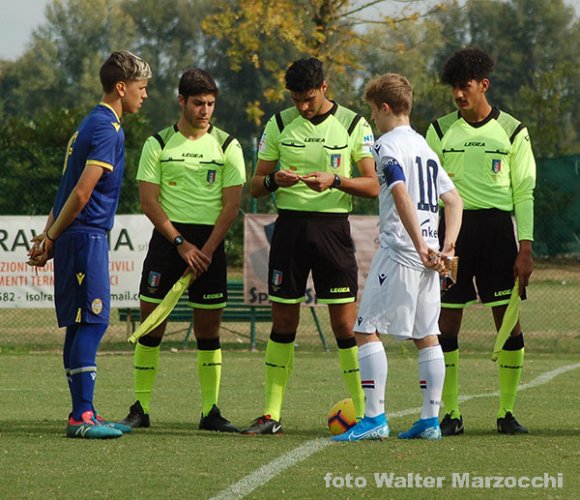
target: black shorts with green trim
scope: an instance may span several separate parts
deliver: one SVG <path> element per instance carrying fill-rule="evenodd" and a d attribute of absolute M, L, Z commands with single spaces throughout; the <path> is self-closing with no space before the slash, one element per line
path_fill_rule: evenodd
<path fill-rule="evenodd" d="M 508 304 L 514 281 L 513 268 L 518 251 L 513 221 L 510 213 L 494 209 L 483 209 L 481 210 L 464 210 L 461 229 L 456 244 L 456 254 L 459 258 L 457 282 L 445 292 L 441 299 L 442 307 L 453 308 L 461 308 L 477 301 L 478 297 L 483 304 L 491 306 Z M 441 245 L 445 236 L 445 220 L 442 214 L 439 229 L 439 238 Z"/>
<path fill-rule="evenodd" d="M 176 247 L 158 232 L 154 229 L 143 267 L 140 285 L 140 299 L 146 302 L 160 303 L 172 286 L 184 273 L 187 267 L 185 261 L 180 257 Z M 215 251 L 209 269 L 195 280 L 188 289 L 188 300 L 191 307 L 203 309 L 217 309 L 224 308 L 227 300 L 227 270 L 224 246 L 222 242 Z M 186 240 L 201 249 L 213 230 L 214 226 L 176 223 L 172 223 Z"/>
<path fill-rule="evenodd" d="M 358 290 L 357 279 L 357 265 L 354 253 L 354 246 L 351 236 L 348 214 L 327 213 L 280 210 L 273 232 L 270 251 L 268 280 L 270 301 L 281 303 L 299 303 L 305 300 L 308 275 L 311 271 L 318 302 L 331 304 L 350 303 L 356 300 Z"/>

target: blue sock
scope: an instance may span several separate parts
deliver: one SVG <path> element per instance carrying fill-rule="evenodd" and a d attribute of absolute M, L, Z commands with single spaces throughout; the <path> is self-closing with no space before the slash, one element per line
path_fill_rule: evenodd
<path fill-rule="evenodd" d="M 75 420 L 80 420 L 81 416 L 84 412 L 93 410 L 93 399 L 96 376 L 96 353 L 100 342 L 106 330 L 108 325 L 104 324 L 95 324 L 83 323 L 78 325 L 78 329 L 70 344 L 70 350 L 68 359 L 73 410 L 72 415 Z"/>

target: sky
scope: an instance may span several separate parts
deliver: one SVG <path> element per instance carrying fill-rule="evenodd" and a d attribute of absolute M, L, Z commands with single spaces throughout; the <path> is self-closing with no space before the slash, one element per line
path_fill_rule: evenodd
<path fill-rule="evenodd" d="M 15 60 L 23 54 L 30 39 L 33 29 L 43 23 L 45 7 L 53 0 L 0 0 L 0 59 L 4 59 Z M 580 0 L 565 0 L 567 4 L 575 6 L 577 15 L 580 15 Z M 394 3 L 404 3 L 399 1 Z"/>

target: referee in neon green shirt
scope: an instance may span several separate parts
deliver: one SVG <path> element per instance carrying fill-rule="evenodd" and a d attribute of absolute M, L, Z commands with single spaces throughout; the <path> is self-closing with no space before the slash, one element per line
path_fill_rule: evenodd
<path fill-rule="evenodd" d="M 459 358 L 458 339 L 464 308 L 479 298 L 484 305 L 491 307 L 496 328 L 500 328 L 516 277 L 520 284 L 519 294 L 523 295 L 532 271 L 533 207 L 536 167 L 527 129 L 514 117 L 490 105 L 486 95 L 490 85 L 489 77 L 494 65 L 492 58 L 481 49 L 467 48 L 455 53 L 446 63 L 442 75 L 442 81 L 450 86 L 458 110 L 433 121 L 427 132 L 427 142 L 437 154 L 464 201 L 463 222 L 457 242 L 456 254 L 459 258 L 458 281 L 443 294 L 439 325 L 441 332 L 440 340 L 446 361 L 446 375 L 442 398 L 446 413 L 440 425 L 443 436 L 462 434 L 464 430 L 463 419 L 458 405 L 459 385 L 458 378 Z M 529 431 L 514 418 L 513 410 L 524 361 L 524 341 L 519 320 L 499 355 L 499 409 L 497 415 L 497 431 L 504 434 L 520 434 Z M 515 216 L 517 241 L 513 231 L 512 212 Z M 439 233 L 440 241 L 444 236 L 444 221 Z"/>
<path fill-rule="evenodd" d="M 222 416 L 217 405 L 221 378 L 222 354 L 219 336 L 221 317 L 227 298 L 227 274 L 224 238 L 238 215 L 245 177 L 245 164 L 241 146 L 237 140 L 210 123 L 218 94 L 218 88 L 210 74 L 198 67 L 185 72 L 180 79 L 178 101 L 181 111 L 178 122 L 151 136 L 144 145 L 137 174 L 142 210 L 155 226 L 143 267 L 140 288 L 140 305 L 142 321 L 150 315 L 180 277 L 189 270 L 196 278 L 188 289 L 188 304 L 192 309 L 197 347 L 197 369 L 201 393 L 201 416 L 199 428 L 203 430 L 226 432 L 238 432 L 237 428 Z M 160 346 L 167 320 L 150 333 L 140 338 L 135 348 L 134 363 L 135 401 L 123 423 L 133 427 L 149 427 L 153 386 L 159 367 Z"/>
<path fill-rule="evenodd" d="M 294 62 L 286 72 L 285 83 L 295 105 L 274 115 L 268 122 L 260 142 L 257 168 L 250 187 L 252 196 L 260 197 L 274 194 L 279 214 L 272 239 L 269 262 L 269 297 L 272 304 L 273 325 L 265 356 L 266 374 L 264 412 L 243 432 L 247 434 L 277 434 L 283 432 L 280 417 L 284 393 L 293 364 L 295 339 L 300 317 L 300 303 L 304 301 L 307 277 L 312 272 L 318 301 L 328 305 L 332 328 L 338 345 L 341 368 L 359 417 L 364 414 L 364 394 L 361 387 L 357 349 L 353 331 L 356 314 L 357 269 L 348 216 L 352 208 L 352 196 L 377 197 L 379 190 L 371 149 L 374 139 L 371 128 L 364 118 L 326 98 L 327 87 L 321 62 L 315 57 Z M 359 176 L 353 177 L 353 164 L 357 165 Z"/>

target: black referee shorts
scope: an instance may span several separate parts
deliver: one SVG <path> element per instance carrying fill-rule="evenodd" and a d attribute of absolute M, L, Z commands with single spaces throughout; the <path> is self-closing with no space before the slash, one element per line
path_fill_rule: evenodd
<path fill-rule="evenodd" d="M 160 303 L 172 286 L 185 272 L 187 265 L 184 260 L 180 257 L 176 247 L 158 232 L 154 228 L 147 255 L 144 262 L 140 285 L 140 299 L 146 302 Z M 219 309 L 225 307 L 227 298 L 227 268 L 223 241 L 214 252 L 209 269 L 195 280 L 188 289 L 189 303 L 191 307 L 203 309 Z M 201 249 L 211 234 L 214 226 L 189 224 L 173 223 L 187 241 Z"/>
<path fill-rule="evenodd" d="M 489 306 L 503 305 L 509 302 L 511 292 L 515 282 L 513 268 L 518 251 L 514 226 L 510 213 L 494 209 L 464 210 L 461 229 L 456 244 L 456 254 L 459 258 L 457 283 L 448 289 L 442 297 L 442 307 L 453 308 L 462 308 L 477 301 L 478 296 L 482 303 Z M 440 220 L 439 235 L 441 246 L 445 236 L 445 221 L 443 215 Z"/>
<path fill-rule="evenodd" d="M 269 297 L 271 301 L 282 303 L 299 303 L 305 300 L 306 285 L 308 276 L 311 270 L 318 302 L 330 304 L 350 303 L 356 300 L 358 290 L 357 281 L 357 267 L 347 214 L 330 214 L 315 212 L 297 212 L 281 210 L 275 224 L 271 245 L 269 263 Z"/>

